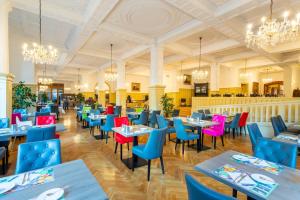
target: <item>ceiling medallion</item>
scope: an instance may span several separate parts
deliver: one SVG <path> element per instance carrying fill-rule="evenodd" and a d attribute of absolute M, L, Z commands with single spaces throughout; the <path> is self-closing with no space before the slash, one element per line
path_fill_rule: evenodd
<path fill-rule="evenodd" d="M 208 75 L 208 71 L 204 70 L 201 70 L 201 61 L 202 51 L 201 53 L 202 49 L 202 37 L 200 37 L 199 40 L 200 40 L 199 47 L 200 47 L 199 50 L 199 64 L 198 69 L 194 70 L 192 73 L 192 75 L 194 82 L 200 82 L 207 79 Z"/>
<path fill-rule="evenodd" d="M 42 21 L 41 6 L 41 0 L 39 0 L 39 44 L 35 43 L 32 43 L 32 47 L 29 47 L 27 43 L 26 42 L 23 46 L 23 51 L 22 53 L 25 61 L 30 61 L 35 64 L 52 64 L 56 62 L 58 58 L 58 54 L 57 49 L 53 48 L 50 44 L 48 47 L 44 47 L 42 44 L 42 24 L 41 19 Z"/>
<path fill-rule="evenodd" d="M 271 0 L 270 9 L 270 14 L 269 18 L 262 17 L 261 21 L 262 23 L 255 34 L 252 29 L 253 25 L 252 24 L 248 24 L 247 28 L 245 41 L 248 47 L 255 47 L 262 48 L 270 46 L 274 46 L 280 43 L 287 41 L 295 40 L 299 34 L 300 20 L 300 13 L 298 13 L 294 19 L 289 20 L 289 12 L 285 11 L 283 14 L 283 21 L 278 20 L 273 18 L 273 0 Z"/>

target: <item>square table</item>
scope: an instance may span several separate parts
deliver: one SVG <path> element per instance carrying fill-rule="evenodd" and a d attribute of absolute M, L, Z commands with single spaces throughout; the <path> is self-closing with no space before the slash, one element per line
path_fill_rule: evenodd
<path fill-rule="evenodd" d="M 138 144 L 138 136 L 143 136 L 141 135 L 149 134 L 153 129 L 153 128 L 143 125 L 134 125 L 132 126 L 128 126 L 132 128 L 131 129 L 129 132 L 127 132 L 121 127 L 116 127 L 112 128 L 113 131 L 125 137 L 133 137 L 133 146 L 139 145 Z M 130 169 L 132 169 L 132 162 L 134 163 L 134 167 L 136 168 L 147 165 L 147 161 L 141 158 L 135 156 L 133 160 L 133 158 L 122 159 L 122 162 Z"/>
<path fill-rule="evenodd" d="M 299 135 L 292 134 L 288 132 L 285 132 L 281 133 L 277 136 L 272 138 L 272 140 L 286 143 L 294 144 L 298 146 L 299 148 L 300 146 L 300 139 Z"/>
<path fill-rule="evenodd" d="M 277 175 L 268 172 L 264 170 L 251 165 L 249 165 L 237 162 L 232 159 L 232 155 L 239 154 L 239 152 L 233 151 L 226 151 L 226 152 L 203 162 L 195 166 L 196 170 L 222 183 L 231 187 L 235 190 L 239 191 L 247 195 L 248 197 L 260 200 L 265 199 L 258 195 L 234 183 L 220 177 L 213 171 L 227 164 L 242 170 L 248 173 L 257 173 L 265 175 L 273 179 L 276 183 L 280 184 L 273 191 L 267 199 L 277 200 L 292 199 L 299 199 L 300 189 L 300 170 L 295 169 L 283 166 L 283 170 Z"/>
<path fill-rule="evenodd" d="M 101 187 L 96 179 L 91 173 L 85 164 L 82 160 L 76 160 L 61 164 L 51 167 L 54 171 L 54 181 L 38 185 L 33 186 L 22 190 L 10 193 L 1 197 L 2 200 L 23 199 L 33 199 L 37 197 L 43 192 L 56 187 L 65 188 L 65 192 L 64 199 L 81 200 L 83 199 L 88 200 L 104 200 L 108 199 L 106 194 Z"/>

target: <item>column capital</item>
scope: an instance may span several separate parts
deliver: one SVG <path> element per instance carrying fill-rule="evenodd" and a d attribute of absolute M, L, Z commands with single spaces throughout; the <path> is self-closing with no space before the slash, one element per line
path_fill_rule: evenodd
<path fill-rule="evenodd" d="M 8 0 L 0 0 L 0 7 L 5 6 L 6 6 L 6 8 L 8 13 L 12 11 L 12 6 L 10 1 Z"/>
<path fill-rule="evenodd" d="M 11 82 L 14 80 L 15 76 L 11 73 L 4 73 L 0 72 L 0 79 L 4 79 L 8 81 L 12 81 Z"/>

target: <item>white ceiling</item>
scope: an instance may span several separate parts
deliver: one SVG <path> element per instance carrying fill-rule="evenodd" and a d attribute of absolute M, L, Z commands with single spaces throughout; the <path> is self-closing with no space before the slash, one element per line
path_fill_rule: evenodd
<path fill-rule="evenodd" d="M 218 62 L 227 66 L 232 66 L 239 62 L 243 63 L 246 58 L 253 61 L 253 67 L 265 67 L 266 63 L 278 66 L 288 60 L 289 62 L 298 60 L 299 41 L 288 44 L 280 45 L 275 49 L 249 49 L 245 47 L 244 38 L 246 24 L 252 22 L 258 26 L 261 16 L 268 14 L 269 0 L 129 0 L 43 0 L 43 40 L 45 44 L 51 44 L 58 48 L 62 57 L 56 66 L 48 66 L 57 80 L 64 81 L 76 80 L 78 68 L 82 69 L 81 73 L 90 73 L 110 66 L 110 44 L 113 43 L 113 59 L 124 59 L 127 63 L 127 73 L 148 75 L 150 62 L 149 47 L 155 42 L 162 43 L 165 47 L 164 55 L 166 65 L 177 68 L 182 60 L 197 65 L 197 56 L 199 52 L 199 36 L 203 37 L 203 58 L 207 65 L 214 62 Z M 11 0 L 13 9 L 10 15 L 10 31 L 27 41 L 38 41 L 38 0 Z M 300 0 L 274 0 L 274 15 L 278 18 L 286 8 L 294 14 L 300 10 Z M 42 68 L 38 68 L 38 73 Z"/>

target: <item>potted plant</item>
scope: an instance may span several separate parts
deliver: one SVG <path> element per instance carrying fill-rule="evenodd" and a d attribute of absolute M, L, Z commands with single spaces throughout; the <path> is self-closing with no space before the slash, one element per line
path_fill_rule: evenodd
<path fill-rule="evenodd" d="M 173 102 L 173 98 L 168 97 L 167 94 L 165 94 L 161 97 L 161 101 L 160 102 L 162 106 L 164 115 L 166 116 L 164 117 L 168 117 L 172 114 L 174 106 Z"/>
<path fill-rule="evenodd" d="M 36 96 L 32 91 L 30 87 L 25 86 L 24 82 L 19 82 L 17 85 L 13 86 L 12 95 L 12 105 L 13 109 L 18 109 L 22 108 L 23 109 L 34 106 L 36 101 Z"/>
<path fill-rule="evenodd" d="M 85 99 L 82 93 L 78 93 L 76 96 L 76 98 L 77 102 L 82 103 L 86 100 Z"/>

